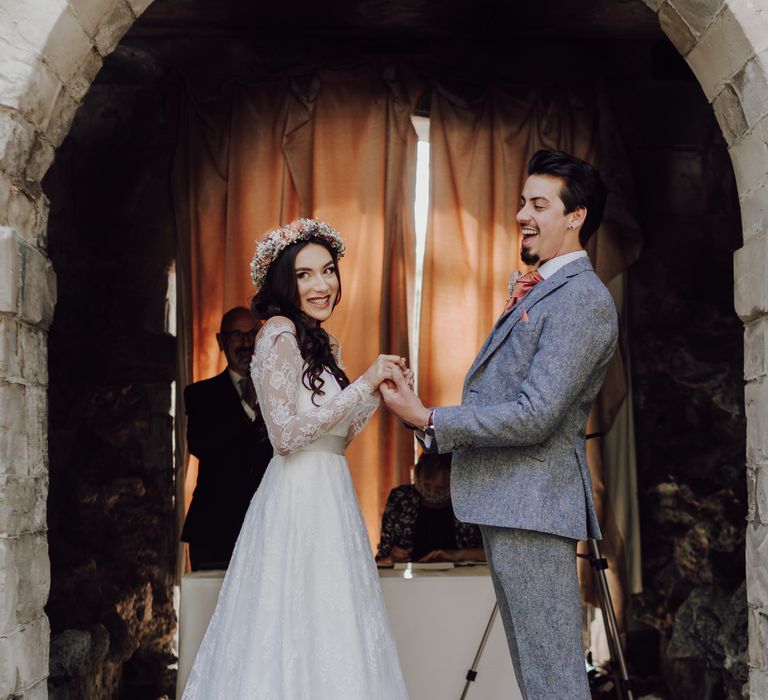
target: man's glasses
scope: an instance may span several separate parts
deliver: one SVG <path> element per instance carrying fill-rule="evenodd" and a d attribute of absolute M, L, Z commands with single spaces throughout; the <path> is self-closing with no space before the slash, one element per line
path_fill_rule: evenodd
<path fill-rule="evenodd" d="M 253 342 L 259 330 L 252 330 L 247 332 L 243 332 L 238 330 L 232 330 L 234 331 L 221 332 L 220 335 L 230 340 L 241 344 L 244 341 L 249 344 Z"/>

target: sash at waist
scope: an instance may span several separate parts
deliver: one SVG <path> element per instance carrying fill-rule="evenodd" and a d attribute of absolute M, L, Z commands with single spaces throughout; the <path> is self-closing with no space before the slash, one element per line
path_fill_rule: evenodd
<path fill-rule="evenodd" d="M 310 444 L 295 452 L 327 452 L 342 456 L 345 454 L 346 441 L 345 437 L 334 435 L 326 434 L 320 436 Z"/>

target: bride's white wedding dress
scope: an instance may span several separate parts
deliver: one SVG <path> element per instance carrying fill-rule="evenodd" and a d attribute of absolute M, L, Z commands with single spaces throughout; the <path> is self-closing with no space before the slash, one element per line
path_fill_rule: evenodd
<path fill-rule="evenodd" d="M 291 322 L 279 317 L 268 320 L 257 338 L 250 371 L 275 454 L 251 503 L 222 586 L 218 602 L 182 696 L 188 700 L 408 700 L 372 554 L 344 454 L 345 445 L 360 431 L 378 406 L 370 385 L 361 377 L 342 391 L 330 372 L 323 373 L 325 395 L 316 397 L 302 384 L 303 365 Z"/>

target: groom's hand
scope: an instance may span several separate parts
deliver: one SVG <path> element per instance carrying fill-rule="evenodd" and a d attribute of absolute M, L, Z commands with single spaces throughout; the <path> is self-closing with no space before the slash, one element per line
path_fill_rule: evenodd
<path fill-rule="evenodd" d="M 406 377 L 400 369 L 395 369 L 390 381 L 384 382 L 379 386 L 383 400 L 389 409 L 405 422 L 418 427 L 425 426 L 429 420 L 430 411 L 426 409 L 417 395 L 413 393 Z"/>

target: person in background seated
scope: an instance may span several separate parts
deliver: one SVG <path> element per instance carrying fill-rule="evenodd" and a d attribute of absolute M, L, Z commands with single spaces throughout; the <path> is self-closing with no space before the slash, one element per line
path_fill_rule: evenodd
<path fill-rule="evenodd" d="M 422 453 L 415 467 L 414 479 L 415 483 L 398 486 L 390 492 L 382 519 L 381 536 L 376 559 L 378 563 L 448 561 L 484 561 L 485 557 L 480 530 L 478 526 L 456 520 L 450 498 L 450 482 L 451 454 Z"/>
<path fill-rule="evenodd" d="M 252 497 L 260 483 L 273 452 L 259 408 L 249 370 L 255 338 L 261 324 L 246 307 L 235 307 L 223 315 L 217 341 L 227 360 L 227 368 L 215 377 L 185 387 L 184 400 L 187 417 L 187 439 L 190 452 L 199 459 L 198 480 L 180 539 L 189 543 L 191 570 L 226 569 Z"/>

